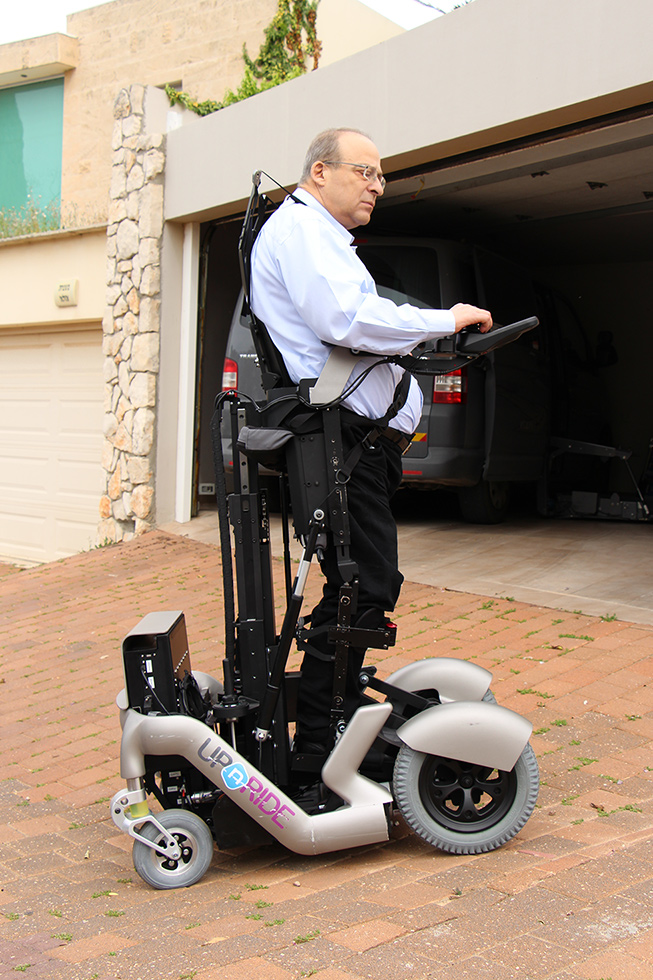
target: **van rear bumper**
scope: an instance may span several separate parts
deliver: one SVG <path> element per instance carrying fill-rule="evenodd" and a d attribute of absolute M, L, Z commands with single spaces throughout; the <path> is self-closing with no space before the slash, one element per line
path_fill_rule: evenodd
<path fill-rule="evenodd" d="M 416 458 L 408 454 L 403 457 L 403 484 L 414 486 L 430 485 L 435 486 L 471 486 L 477 484 L 481 478 L 484 464 L 484 454 L 478 450 L 466 450 L 453 447 L 437 447 L 429 446 L 428 457 Z"/>

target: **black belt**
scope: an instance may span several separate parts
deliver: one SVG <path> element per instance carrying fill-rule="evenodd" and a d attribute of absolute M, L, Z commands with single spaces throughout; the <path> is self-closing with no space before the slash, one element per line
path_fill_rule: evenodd
<path fill-rule="evenodd" d="M 369 429 L 371 431 L 375 428 L 378 435 L 397 445 L 403 455 L 412 443 L 412 435 L 407 435 L 390 426 L 380 429 L 375 425 L 375 421 L 344 408 L 341 412 L 341 418 L 344 425 L 353 426 L 358 426 Z"/>
<path fill-rule="evenodd" d="M 391 427 L 387 427 L 380 432 L 380 436 L 398 445 L 398 446 L 403 456 L 412 443 L 412 437 L 405 434 Z"/>

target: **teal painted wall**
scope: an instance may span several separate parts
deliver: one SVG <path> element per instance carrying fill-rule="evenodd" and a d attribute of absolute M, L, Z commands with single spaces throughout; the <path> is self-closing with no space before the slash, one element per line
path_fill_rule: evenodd
<path fill-rule="evenodd" d="M 0 90 L 0 208 L 22 209 L 27 203 L 29 196 L 40 207 L 59 206 L 61 189 L 63 110 L 63 79 L 54 79 L 33 84 Z"/>

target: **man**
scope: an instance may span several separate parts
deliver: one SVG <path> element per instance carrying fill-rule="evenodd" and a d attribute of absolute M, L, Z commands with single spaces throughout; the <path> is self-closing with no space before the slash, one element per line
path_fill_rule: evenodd
<path fill-rule="evenodd" d="M 293 381 L 318 377 L 333 346 L 353 349 L 362 354 L 345 387 L 348 422 L 343 427 L 344 453 L 362 442 L 372 421 L 385 418 L 404 370 L 393 364 L 378 364 L 356 385 L 362 374 L 382 356 L 410 353 L 418 344 L 476 324 L 483 333 L 493 326 L 490 312 L 461 302 L 449 310 L 425 310 L 379 297 L 372 278 L 352 247 L 351 229 L 368 223 L 385 186 L 379 153 L 372 140 L 358 130 L 336 129 L 319 134 L 309 148 L 298 188 L 266 222 L 253 247 L 251 279 L 253 312 L 265 323 Z M 406 400 L 374 445 L 364 449 L 347 485 L 351 540 L 350 552 L 359 569 L 358 609 L 353 625 L 373 629 L 383 625 L 385 613 L 393 611 L 403 579 L 397 568 L 396 528 L 389 503 L 401 480 L 401 455 L 421 417 L 422 396 L 418 384 L 412 378 Z M 334 547 L 328 547 L 321 565 L 326 578 L 322 597 L 311 616 L 311 647 L 303 659 L 295 744 L 300 751 L 319 752 L 327 748 L 334 665 L 328 659 L 334 648 L 327 640 L 328 627 L 335 624 L 341 582 Z M 357 680 L 366 650 L 351 648 L 345 712 L 349 718 L 359 702 Z"/>

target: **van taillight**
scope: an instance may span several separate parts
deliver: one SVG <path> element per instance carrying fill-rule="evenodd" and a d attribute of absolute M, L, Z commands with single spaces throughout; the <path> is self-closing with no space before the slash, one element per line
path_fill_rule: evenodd
<path fill-rule="evenodd" d="M 466 403 L 467 385 L 467 378 L 466 369 L 462 368 L 445 375 L 434 377 L 433 396 L 433 404 L 462 404 Z"/>
<path fill-rule="evenodd" d="M 229 358 L 225 358 L 223 367 L 222 386 L 222 391 L 236 390 L 238 385 L 238 366 L 236 362 Z"/>

